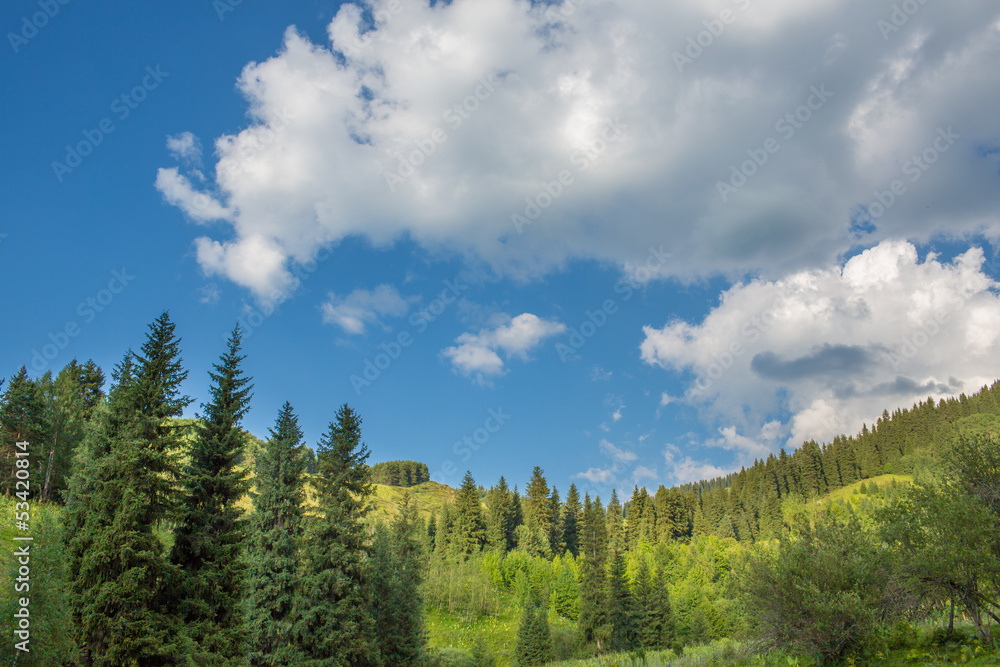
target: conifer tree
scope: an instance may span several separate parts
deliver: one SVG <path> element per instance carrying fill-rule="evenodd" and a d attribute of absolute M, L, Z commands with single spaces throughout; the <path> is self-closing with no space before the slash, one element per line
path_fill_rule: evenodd
<path fill-rule="evenodd" d="M 486 543 L 486 525 L 477 487 L 470 471 L 467 471 L 455 499 L 455 516 L 451 541 L 452 553 L 460 559 L 478 553 Z"/>
<path fill-rule="evenodd" d="M 548 535 L 548 539 L 552 553 L 555 555 L 562 555 L 565 550 L 565 544 L 563 532 L 563 519 L 561 515 L 562 504 L 557 489 L 553 486 L 549 501 L 550 530 Z"/>
<path fill-rule="evenodd" d="M 421 583 L 424 577 L 422 552 L 415 506 L 411 502 L 409 494 L 404 494 L 399 513 L 388 528 L 381 523 L 376 526 L 372 549 L 371 578 L 371 595 L 372 613 L 377 633 L 377 648 L 382 664 L 386 666 L 410 667 L 422 664 L 426 634 L 424 623 L 424 603 L 421 591 Z"/>
<path fill-rule="evenodd" d="M 245 632 L 241 601 L 245 572 L 243 553 L 245 528 L 238 502 L 248 490 L 246 471 L 236 466 L 243 454 L 243 437 L 239 424 L 249 408 L 252 386 L 242 370 L 241 333 L 237 326 L 228 338 L 226 351 L 211 372 L 210 400 L 203 408 L 183 480 L 183 495 L 174 534 L 171 562 L 177 569 L 173 594 L 177 596 L 177 607 L 196 652 L 196 661 L 222 665 L 243 664 Z"/>
<path fill-rule="evenodd" d="M 294 620 L 292 613 L 297 592 L 298 553 L 302 532 L 302 509 L 305 460 L 299 448 L 303 434 L 291 404 L 286 402 L 281 409 L 267 441 L 255 461 L 255 476 L 256 492 L 253 499 L 254 510 L 250 517 L 250 533 L 248 552 L 247 595 L 246 599 L 249 658 L 252 667 L 278 667 L 297 663 L 302 658 L 290 633 Z"/>
<path fill-rule="evenodd" d="M 563 527 L 562 531 L 566 550 L 570 552 L 574 557 L 578 555 L 579 551 L 579 527 L 581 511 L 580 499 L 575 484 L 571 484 L 565 501 L 563 513 Z"/>
<path fill-rule="evenodd" d="M 366 560 L 369 550 L 364 523 L 372 490 L 367 462 L 369 451 L 361 440 L 361 418 L 346 403 L 338 411 L 318 446 L 318 472 L 315 479 L 318 506 L 315 515 L 307 517 L 302 557 L 301 594 L 297 600 L 295 638 L 305 657 L 302 665 L 330 667 L 369 665 L 377 661 L 373 623 L 369 612 L 366 582 Z"/>
<path fill-rule="evenodd" d="M 552 520 L 550 507 L 549 488 L 542 469 L 536 465 L 533 470 L 531 479 L 527 487 L 523 501 L 524 520 L 527 524 L 532 517 L 538 529 L 542 530 L 547 539 L 551 534 L 551 524 Z"/>
<path fill-rule="evenodd" d="M 518 667 L 528 667 L 544 665 L 552 659 L 552 644 L 546 609 L 535 600 L 529 599 L 525 604 L 518 632 L 515 653 Z"/>
<path fill-rule="evenodd" d="M 624 522 L 623 509 L 620 503 L 615 489 L 613 489 L 611 497 L 607 506 L 607 524 L 608 544 L 611 551 L 623 552 L 626 547 L 626 535 Z"/>
<path fill-rule="evenodd" d="M 487 510 L 487 542 L 493 548 L 505 552 L 514 548 L 515 544 L 516 515 L 514 494 L 509 490 L 505 478 L 501 476 L 496 486 L 490 489 L 486 496 Z"/>
<path fill-rule="evenodd" d="M 607 541 L 605 513 L 598 496 L 592 504 L 588 493 L 585 493 L 578 574 L 579 582 L 578 610 L 580 630 L 586 641 L 596 641 L 600 650 L 604 639 L 602 629 L 606 622 L 604 597 L 605 589 L 605 554 Z"/>
<path fill-rule="evenodd" d="M 28 441 L 29 460 L 35 469 L 29 491 L 34 498 L 43 487 L 37 470 L 46 457 L 46 442 L 49 429 L 45 398 L 39 383 L 28 377 L 26 367 L 22 366 L 16 375 L 10 378 L 0 404 L 0 488 L 6 496 L 14 492 L 15 480 L 13 475 L 16 441 Z"/>
<path fill-rule="evenodd" d="M 606 618 L 611 628 L 608 648 L 613 651 L 628 651 L 636 648 L 638 637 L 638 630 L 634 602 L 629 588 L 625 570 L 624 559 L 620 552 L 612 550 L 609 556 L 609 565 L 606 600 L 607 607 Z"/>
<path fill-rule="evenodd" d="M 82 665 L 98 667 L 138 664 L 153 667 L 174 664 L 186 650 L 175 613 L 166 592 L 169 564 L 161 541 L 152 530 L 169 516 L 176 502 L 177 453 L 180 437 L 170 418 L 179 416 L 191 399 L 180 394 L 180 385 L 187 376 L 179 356 L 179 342 L 167 312 L 154 321 L 139 354 L 129 351 L 114 373 L 115 383 L 106 409 L 100 412 L 81 449 L 71 482 L 66 514 L 71 581 L 71 603 Z"/>

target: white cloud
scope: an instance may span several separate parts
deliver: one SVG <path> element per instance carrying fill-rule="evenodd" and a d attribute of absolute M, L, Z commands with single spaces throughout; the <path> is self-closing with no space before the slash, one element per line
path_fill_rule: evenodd
<path fill-rule="evenodd" d="M 995 110 L 1000 106 L 998 9 L 990 3 L 928 4 L 884 40 L 876 24 L 890 9 L 868 0 L 750 3 L 698 58 L 679 71 L 674 59 L 719 11 L 715 0 L 662 3 L 633 0 L 555 5 L 502 0 L 430 2 L 375 0 L 367 7 L 377 19 L 371 31 L 358 6 L 343 4 L 328 29 L 330 43 L 315 44 L 291 28 L 275 57 L 246 65 L 238 83 L 253 118 L 250 128 L 215 139 L 215 179 L 196 192 L 175 170 L 161 170 L 156 182 L 165 199 L 199 222 L 217 218 L 229 224 L 223 254 L 246 255 L 241 246 L 265 244 L 277 254 L 264 275 L 248 281 L 238 262 L 207 256 L 208 267 L 256 291 L 281 286 L 290 263 L 304 260 L 315 247 L 355 234 L 379 245 L 405 236 L 426 247 L 477 256 L 508 275 L 533 277 L 572 258 L 596 258 L 639 269 L 651 246 L 665 244 L 672 257 L 656 271 L 685 278 L 720 273 L 735 277 L 754 269 L 771 278 L 830 260 L 853 245 L 855 237 L 925 239 L 937 233 L 998 232 L 995 164 L 975 150 L 996 140 Z M 781 145 L 743 186 L 723 202 L 717 184 L 760 151 L 769 137 Z M 912 157 L 933 148 L 940 127 L 962 135 L 914 182 Z M 886 193 L 895 179 L 907 189 L 871 227 L 856 212 Z M 537 220 L 517 233 L 511 214 L 530 215 L 539 206 Z M 824 86 L 833 95 L 818 107 L 812 88 Z M 404 179 L 390 191 L 387 174 Z M 566 186 L 557 181 L 562 170 L 573 180 Z M 606 129 L 616 118 L 622 134 Z"/>
<path fill-rule="evenodd" d="M 187 131 L 174 135 L 167 136 L 166 146 L 171 155 L 176 159 L 196 164 L 200 162 L 202 151 L 202 147 L 199 139 L 192 132 Z"/>
<path fill-rule="evenodd" d="M 1000 375 L 1000 306 L 995 284 L 982 270 L 983 252 L 975 247 L 945 264 L 931 254 L 921 262 L 913 245 L 903 241 L 886 241 L 848 260 L 845 265 L 796 273 L 775 281 L 757 280 L 732 286 L 699 325 L 674 319 L 661 328 L 647 326 L 641 349 L 642 360 L 692 380 L 683 400 L 702 409 L 709 420 L 722 424 L 719 437 L 705 444 L 743 453 L 744 457 L 761 456 L 785 443 L 793 447 L 805 440 L 829 441 L 838 434 L 858 432 L 863 422 L 871 423 L 885 409 L 909 405 L 923 399 L 974 391 Z M 792 416 L 784 424 L 773 417 L 784 410 Z"/>
<path fill-rule="evenodd" d="M 199 292 L 201 295 L 199 302 L 205 304 L 214 304 L 218 302 L 221 296 L 221 292 L 217 284 L 213 282 L 211 282 L 199 288 Z"/>
<path fill-rule="evenodd" d="M 331 292 L 321 307 L 323 322 L 337 325 L 348 334 L 356 335 L 363 334 L 368 324 L 378 323 L 380 316 L 390 316 L 397 317 L 405 315 L 413 298 L 404 298 L 392 285 L 382 284 L 373 290 L 357 289 L 345 296 L 339 297 Z"/>
<path fill-rule="evenodd" d="M 615 472 L 609 468 L 590 468 L 586 471 L 578 474 L 573 477 L 587 480 L 595 484 L 606 485 L 615 481 L 616 477 Z"/>
<path fill-rule="evenodd" d="M 663 453 L 668 472 L 674 484 L 682 484 L 695 482 L 703 480 L 709 480 L 729 474 L 735 470 L 718 466 L 706 461 L 696 461 L 690 456 L 681 456 L 680 450 L 674 445 L 668 444 Z"/>
<path fill-rule="evenodd" d="M 482 329 L 477 333 L 463 333 L 454 341 L 458 344 L 442 351 L 443 356 L 451 361 L 454 367 L 465 375 L 474 376 L 479 383 L 487 383 L 490 376 L 502 375 L 505 371 L 504 362 L 499 353 L 507 359 L 514 357 L 524 361 L 528 360 L 528 353 L 539 345 L 545 338 L 564 332 L 566 328 L 564 324 L 554 321 L 544 320 L 531 313 L 523 313 L 511 319 L 506 313 L 499 316 L 501 323 L 495 327 Z"/>
<path fill-rule="evenodd" d="M 601 451 L 615 463 L 620 464 L 630 463 L 636 461 L 637 455 L 633 452 L 620 449 L 606 439 L 602 439 L 599 444 Z"/>
<path fill-rule="evenodd" d="M 633 479 L 637 484 L 643 479 L 656 479 L 658 475 L 656 468 L 651 468 L 640 465 L 633 470 Z"/>
<path fill-rule="evenodd" d="M 666 406 L 676 401 L 677 399 L 666 392 L 661 393 L 660 406 Z"/>

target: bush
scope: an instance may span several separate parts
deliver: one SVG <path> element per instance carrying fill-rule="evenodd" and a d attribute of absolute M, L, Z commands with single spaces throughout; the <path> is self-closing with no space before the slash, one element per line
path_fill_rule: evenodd
<path fill-rule="evenodd" d="M 818 517 L 816 528 L 795 539 L 783 539 L 776 552 L 760 549 L 750 556 L 738 581 L 752 635 L 761 643 L 772 648 L 788 648 L 807 655 L 819 654 L 826 660 L 838 662 L 850 657 L 865 657 L 877 650 L 882 630 L 901 617 L 912 601 L 893 571 L 889 554 L 870 537 L 853 517 L 845 526 L 828 517 Z"/>
<path fill-rule="evenodd" d="M 431 654 L 429 662 L 431 667 L 477 667 L 475 660 L 469 651 L 452 647 L 439 649 L 436 654 Z"/>

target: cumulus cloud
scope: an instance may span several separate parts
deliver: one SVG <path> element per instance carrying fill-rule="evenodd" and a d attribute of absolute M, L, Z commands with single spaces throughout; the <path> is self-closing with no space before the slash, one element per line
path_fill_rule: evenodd
<path fill-rule="evenodd" d="M 735 469 L 720 467 L 707 461 L 698 461 L 689 456 L 682 456 L 680 450 L 674 445 L 668 444 L 663 453 L 669 476 L 674 484 L 682 484 L 712 479 L 723 476 L 735 471 Z"/>
<path fill-rule="evenodd" d="M 599 444 L 601 451 L 616 464 L 624 464 L 633 462 L 637 459 L 637 455 L 633 452 L 624 450 L 617 447 L 606 439 L 602 439 Z"/>
<path fill-rule="evenodd" d="M 981 270 L 985 258 L 980 248 L 973 248 L 946 263 L 932 253 L 921 260 L 915 247 L 907 241 L 888 240 L 851 258 L 842 266 L 798 272 L 777 280 L 754 280 L 737 284 L 723 294 L 720 303 L 699 324 L 674 320 L 659 328 L 646 325 L 640 350 L 643 361 L 691 380 L 682 400 L 703 410 L 708 419 L 722 424 L 718 437 L 705 444 L 743 453 L 744 457 L 762 456 L 784 443 L 795 446 L 806 440 L 828 441 L 840 433 L 853 433 L 888 409 L 964 391 L 973 392 L 1000 375 L 1000 305 L 996 283 Z M 784 421 L 774 418 L 780 414 L 791 415 Z"/>
<path fill-rule="evenodd" d="M 995 110 L 1000 106 L 998 8 L 990 3 L 927 3 L 896 32 L 879 29 L 891 8 L 868 0 L 822 0 L 812 3 L 733 3 L 735 20 L 688 64 L 682 60 L 687 46 L 719 12 L 719 2 L 650 3 L 643 0 L 554 4 L 491 0 L 442 2 L 374 0 L 370 5 L 343 4 L 328 27 L 328 42 L 314 43 L 290 27 L 276 56 L 246 65 L 237 83 L 252 116 L 249 128 L 214 140 L 214 177 L 197 189 L 175 170 L 162 169 L 155 183 L 165 199 L 196 221 L 223 220 L 225 239 L 198 239 L 202 266 L 260 293 L 283 284 L 292 263 L 303 261 L 317 245 L 360 234 L 378 245 L 405 236 L 426 247 L 478 256 L 506 275 L 535 276 L 572 258 L 594 258 L 633 267 L 643 262 L 649 247 L 665 243 L 673 256 L 656 271 L 681 277 L 763 270 L 770 279 L 833 259 L 860 239 L 870 245 L 891 237 L 927 238 L 937 231 L 998 233 L 996 161 L 980 148 L 997 145 Z M 263 247 L 274 255 L 249 278 L 240 259 Z M 514 215 L 533 222 L 517 228 Z"/>
<path fill-rule="evenodd" d="M 201 161 L 202 147 L 199 139 L 192 132 L 186 131 L 175 135 L 168 135 L 166 142 L 166 146 L 171 155 L 176 159 L 197 164 Z"/>
<path fill-rule="evenodd" d="M 456 345 L 442 351 L 443 356 L 451 361 L 454 367 L 464 375 L 473 376 L 479 383 L 488 383 L 490 376 L 502 375 L 505 371 L 504 359 L 516 358 L 527 362 L 529 352 L 538 346 L 546 338 L 566 331 L 565 325 L 556 321 L 544 320 L 531 313 L 523 313 L 511 319 L 507 314 L 500 314 L 501 323 L 497 327 L 481 329 L 478 333 L 465 332 L 455 339 Z"/>
<path fill-rule="evenodd" d="M 358 335 L 363 334 L 368 324 L 377 323 L 382 316 L 392 316 L 397 317 L 405 315 L 413 298 L 405 298 L 391 285 L 381 284 L 373 290 L 357 289 L 345 296 L 339 297 L 331 292 L 321 307 L 323 322 L 337 325 L 347 334 Z"/>

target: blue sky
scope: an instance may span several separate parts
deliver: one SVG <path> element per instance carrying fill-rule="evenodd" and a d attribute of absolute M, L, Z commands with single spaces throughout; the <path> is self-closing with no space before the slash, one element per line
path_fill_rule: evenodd
<path fill-rule="evenodd" d="M 1000 12 L 979 2 L 895 6 L 859 0 L 810 3 L 692 0 L 680 3 L 566 1 L 547 5 L 495 0 L 428 5 L 418 0 L 377 0 L 374 4 L 202 2 L 160 7 L 38 0 L 6 3 L 1 12 L 5 213 L 0 224 L 0 256 L 5 322 L 0 332 L 0 376 L 26 365 L 34 375 L 91 356 L 107 370 L 144 336 L 146 323 L 168 308 L 183 340 L 189 395 L 204 400 L 208 370 L 237 320 L 247 326 L 247 368 L 257 384 L 247 428 L 262 437 L 284 400 L 292 401 L 313 444 L 343 401 L 361 411 L 373 461 L 401 458 L 425 460 L 438 480 L 457 485 L 466 467 L 486 486 L 502 475 L 523 487 L 536 464 L 563 493 L 572 481 L 594 493 L 690 481 L 731 471 L 784 447 L 856 430 L 888 408 L 970 391 L 999 377 L 1000 319 L 994 249 L 1000 222 L 1000 73 Z"/>

